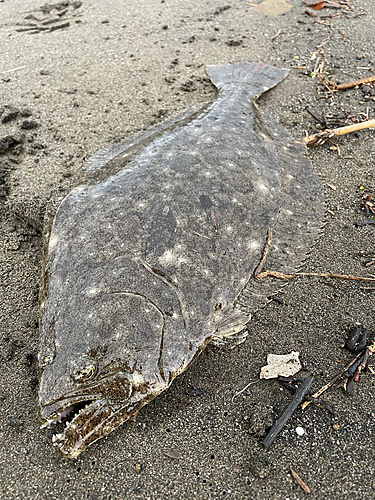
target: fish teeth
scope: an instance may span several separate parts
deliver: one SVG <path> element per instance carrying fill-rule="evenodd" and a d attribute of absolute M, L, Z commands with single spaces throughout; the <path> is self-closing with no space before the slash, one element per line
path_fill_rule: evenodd
<path fill-rule="evenodd" d="M 52 442 L 55 443 L 63 438 L 63 434 L 56 434 L 52 436 Z"/>
<path fill-rule="evenodd" d="M 54 419 L 47 419 L 46 422 L 41 425 L 40 428 L 41 429 L 48 427 L 52 426 L 50 425 L 52 424 L 56 424 L 56 418 L 52 418 Z"/>

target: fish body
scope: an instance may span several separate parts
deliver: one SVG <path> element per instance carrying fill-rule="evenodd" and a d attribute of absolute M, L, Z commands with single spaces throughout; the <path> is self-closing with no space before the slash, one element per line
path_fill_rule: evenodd
<path fill-rule="evenodd" d="M 263 119 L 255 103 L 257 97 L 286 77 L 288 71 L 257 63 L 240 62 L 232 65 L 208 67 L 207 72 L 219 90 L 216 100 L 190 119 L 161 129 L 163 133 L 148 133 L 142 138 L 97 155 L 88 167 L 100 165 L 92 180 L 72 190 L 63 200 L 56 213 L 49 236 L 41 297 L 41 340 L 39 358 L 41 377 L 39 392 L 40 415 L 44 426 L 66 419 L 66 429 L 52 438 L 55 449 L 65 457 L 74 458 L 90 444 L 108 434 L 168 387 L 176 376 L 183 372 L 211 340 L 232 335 L 243 330 L 252 315 L 280 286 L 273 281 L 259 282 L 252 276 L 260 261 L 269 228 L 274 232 L 274 238 L 267 261 L 268 266 L 288 273 L 298 268 L 316 237 L 322 222 L 323 204 L 319 179 L 304 155 L 304 145 L 290 141 L 287 134 L 270 119 Z"/>

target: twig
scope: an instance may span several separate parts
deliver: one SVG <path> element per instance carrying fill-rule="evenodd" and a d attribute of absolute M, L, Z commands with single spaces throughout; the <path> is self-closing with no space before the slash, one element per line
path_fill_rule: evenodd
<path fill-rule="evenodd" d="M 312 395 L 313 398 L 317 398 L 336 383 L 340 378 L 342 378 L 349 368 L 353 365 L 364 355 L 367 350 L 370 352 L 374 352 L 375 348 L 375 339 L 370 346 L 368 346 L 362 351 L 345 367 L 341 373 L 336 376 L 329 382 Z M 305 401 L 301 406 L 304 410 L 310 403 L 310 401 Z"/>
<path fill-rule="evenodd" d="M 358 86 L 362 84 L 370 83 L 375 81 L 375 76 L 372 76 L 358 80 L 342 84 L 336 85 L 333 86 L 333 90 L 344 90 Z"/>
<path fill-rule="evenodd" d="M 322 400 L 308 395 L 305 395 L 304 399 L 314 404 L 314 405 L 326 410 L 331 414 L 336 417 L 336 413 L 335 411 L 329 404 Z M 298 389 L 296 386 L 292 385 L 287 382 L 283 382 L 282 384 L 284 388 L 294 393 L 296 393 Z"/>
<path fill-rule="evenodd" d="M 293 477 L 301 488 L 302 488 L 305 493 L 309 493 L 311 492 L 310 489 L 299 476 L 291 467 L 290 470 Z"/>
<path fill-rule="evenodd" d="M 322 118 L 320 118 L 316 115 L 306 106 L 304 109 L 312 116 L 315 120 L 324 125 L 326 125 L 326 120 L 325 120 Z"/>
<path fill-rule="evenodd" d="M 19 67 L 8 70 L 1 72 L 0 73 L 0 74 L 4 74 L 19 70 L 24 68 L 27 66 L 21 66 L 23 67 Z"/>
<path fill-rule="evenodd" d="M 210 240 L 211 238 L 201 234 L 197 232 L 194 232 L 194 234 L 203 238 L 208 239 Z"/>
<path fill-rule="evenodd" d="M 278 37 L 281 33 L 283 33 L 282 29 L 280 28 L 276 34 L 271 37 L 271 40 L 273 40 Z"/>
<path fill-rule="evenodd" d="M 375 223 L 375 219 L 370 219 L 372 220 L 367 220 L 360 222 L 356 222 L 354 225 L 357 227 L 361 227 L 369 224 L 373 224 Z"/>
<path fill-rule="evenodd" d="M 255 276 L 257 279 L 261 279 L 265 277 L 270 276 L 285 280 L 294 278 L 298 276 L 312 276 L 330 278 L 335 278 L 349 280 L 360 281 L 364 281 L 366 282 L 371 281 L 375 281 L 375 278 L 371 277 L 361 277 L 350 275 L 344 275 L 327 272 L 328 273 L 310 273 L 298 272 L 294 274 L 288 275 L 277 271 L 267 270 Z"/>
<path fill-rule="evenodd" d="M 254 272 L 254 278 L 258 278 L 263 267 L 265 263 L 269 250 L 272 240 L 273 236 L 272 232 L 270 228 L 268 228 L 267 234 L 267 238 L 262 257 L 260 262 Z"/>
<path fill-rule="evenodd" d="M 365 267 L 368 267 L 375 263 L 375 255 L 370 262 L 365 263 Z"/>
<path fill-rule="evenodd" d="M 375 127 L 375 119 L 374 119 L 342 127 L 335 129 L 327 129 L 321 132 L 303 138 L 304 142 L 309 146 L 313 145 L 319 141 L 319 139 L 326 139 L 347 134 L 353 132 L 364 129 Z"/>
<path fill-rule="evenodd" d="M 271 445 L 284 426 L 288 421 L 291 417 L 301 402 L 304 398 L 307 392 L 311 386 L 314 379 L 314 377 L 309 377 L 305 381 L 298 390 L 294 398 L 288 407 L 275 424 L 271 429 L 263 441 L 263 445 L 268 449 Z"/>

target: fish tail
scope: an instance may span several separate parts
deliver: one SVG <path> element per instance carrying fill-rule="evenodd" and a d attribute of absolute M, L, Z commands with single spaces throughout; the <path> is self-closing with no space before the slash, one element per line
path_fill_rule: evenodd
<path fill-rule="evenodd" d="M 251 92 L 255 97 L 259 97 L 262 93 L 272 88 L 284 79 L 288 74 L 290 70 L 277 68 L 263 63 L 252 63 L 245 61 L 240 62 L 228 65 L 210 66 L 206 68 L 207 73 L 213 83 L 219 90 L 226 85 L 235 83 L 240 84 L 244 84 L 251 88 Z"/>

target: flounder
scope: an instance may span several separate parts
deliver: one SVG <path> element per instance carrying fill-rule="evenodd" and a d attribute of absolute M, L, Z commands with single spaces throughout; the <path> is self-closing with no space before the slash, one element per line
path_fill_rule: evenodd
<path fill-rule="evenodd" d="M 255 102 L 259 96 L 285 78 L 289 71 L 258 63 L 241 62 L 236 64 L 207 67 L 208 75 L 219 90 L 216 101 L 129 141 L 98 153 L 86 165 L 90 180 L 70 192 L 58 208 L 48 237 L 41 294 L 41 342 L 39 356 L 41 375 L 39 394 L 40 415 L 44 426 L 64 420 L 66 424 L 63 432 L 53 435 L 53 446 L 62 456 L 74 458 L 93 442 L 107 435 L 168 387 L 176 377 L 186 369 L 209 342 L 241 332 L 254 312 L 266 303 L 269 296 L 281 287 L 271 279 L 256 281 L 253 273 L 261 259 L 268 229 L 272 229 L 274 237 L 267 259 L 268 267 L 289 273 L 299 267 L 317 236 L 322 223 L 324 205 L 319 178 L 304 154 L 304 145 L 291 140 L 286 132 L 271 119 L 261 114 Z"/>

